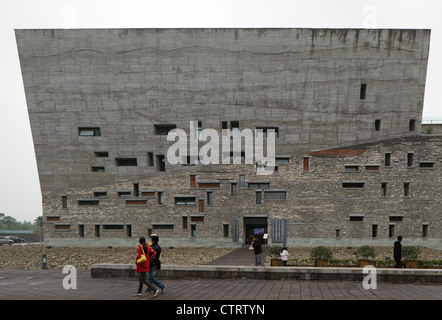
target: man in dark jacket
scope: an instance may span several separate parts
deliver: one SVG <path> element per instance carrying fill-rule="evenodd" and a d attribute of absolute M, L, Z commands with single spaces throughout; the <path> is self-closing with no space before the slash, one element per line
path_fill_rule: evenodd
<path fill-rule="evenodd" d="M 153 283 L 161 289 L 161 293 L 165 293 L 166 285 L 159 281 L 155 278 L 155 271 L 160 269 L 161 267 L 160 257 L 161 253 L 161 248 L 159 244 L 158 245 L 159 239 L 160 238 L 156 235 L 152 235 L 151 238 L 151 245 L 150 247 L 156 252 L 156 256 L 155 257 L 150 264 L 150 270 L 148 274 L 148 278 L 149 282 Z"/>
<path fill-rule="evenodd" d="M 401 243 L 402 239 L 402 236 L 398 236 L 397 239 L 394 244 L 394 252 L 393 256 L 396 263 L 395 268 L 401 268 L 403 267 L 402 258 L 402 252 L 401 254 L 402 247 Z"/>
<path fill-rule="evenodd" d="M 255 257 L 255 266 L 262 265 L 263 260 L 262 253 L 262 246 L 260 241 L 255 235 L 252 241 L 252 246 L 254 251 Z"/>

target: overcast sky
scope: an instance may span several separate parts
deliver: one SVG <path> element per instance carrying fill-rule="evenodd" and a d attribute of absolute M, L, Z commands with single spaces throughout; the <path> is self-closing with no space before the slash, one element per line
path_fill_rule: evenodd
<path fill-rule="evenodd" d="M 305 0 L 299 1 L 265 0 L 221 0 L 217 1 L 203 0 L 197 1 L 181 0 L 165 1 L 135 0 L 106 1 L 84 0 L 0 0 L 0 212 L 13 217 L 20 221 L 32 221 L 42 213 L 41 196 L 35 157 L 15 38 L 14 29 L 57 28 L 131 28 L 254 27 L 353 28 L 420 28 L 431 29 L 430 51 L 424 105 L 424 117 L 442 117 L 442 96 L 439 92 L 442 88 L 442 0 L 384 0 L 380 1 L 360 0 Z"/>

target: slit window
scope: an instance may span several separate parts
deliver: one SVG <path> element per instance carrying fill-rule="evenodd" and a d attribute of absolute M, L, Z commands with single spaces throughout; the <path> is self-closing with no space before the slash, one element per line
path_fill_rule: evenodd
<path fill-rule="evenodd" d="M 422 227 L 422 237 L 424 238 L 428 237 L 428 224 L 423 224 Z"/>
<path fill-rule="evenodd" d="M 415 155 L 411 152 L 409 153 L 407 153 L 407 165 L 408 167 L 412 167 L 413 165 L 413 155 Z"/>
<path fill-rule="evenodd" d="M 154 166 L 154 157 L 153 152 L 148 152 L 148 165 L 150 166 Z"/>
<path fill-rule="evenodd" d="M 366 94 L 367 84 L 361 84 L 360 89 L 360 98 L 361 100 L 365 100 L 366 98 Z"/>
<path fill-rule="evenodd" d="M 390 167 L 391 165 L 391 153 L 387 152 L 389 153 L 385 153 L 385 165 L 386 167 Z"/>
<path fill-rule="evenodd" d="M 378 226 L 377 224 L 373 224 L 372 227 L 372 238 L 374 238 L 378 237 Z"/>
<path fill-rule="evenodd" d="M 164 155 L 157 155 L 157 159 L 158 171 L 166 171 L 165 160 L 165 159 Z"/>
<path fill-rule="evenodd" d="M 92 166 L 91 169 L 92 172 L 105 172 L 105 167 L 101 166 Z"/>
<path fill-rule="evenodd" d="M 124 230 L 124 225 L 120 224 L 107 224 L 103 225 L 103 230 Z"/>
<path fill-rule="evenodd" d="M 107 197 L 107 191 L 94 191 L 93 194 L 94 192 L 94 197 L 96 198 L 100 198 Z"/>
<path fill-rule="evenodd" d="M 79 127 L 78 130 L 79 136 L 101 136 L 101 129 L 98 127 Z"/>
<path fill-rule="evenodd" d="M 99 204 L 99 200 L 97 199 L 79 199 L 78 201 L 78 205 L 81 206 L 98 206 Z"/>
<path fill-rule="evenodd" d="M 365 171 L 370 172 L 379 172 L 379 165 L 366 165 L 365 167 Z"/>
<path fill-rule="evenodd" d="M 404 196 L 406 197 L 410 195 L 410 183 L 408 182 L 404 182 Z"/>
<path fill-rule="evenodd" d="M 236 196 L 237 194 L 237 183 L 231 183 L 231 196 Z"/>
<path fill-rule="evenodd" d="M 403 220 L 403 216 L 402 216 L 393 215 L 389 217 L 389 221 L 392 222 L 402 222 Z"/>
<path fill-rule="evenodd" d="M 395 226 L 394 224 L 390 224 L 389 227 L 389 236 L 390 238 L 394 237 L 395 231 Z"/>
<path fill-rule="evenodd" d="M 62 196 L 62 207 L 63 209 L 67 209 L 67 196 Z"/>
<path fill-rule="evenodd" d="M 248 188 L 251 189 L 269 189 L 270 187 L 270 182 L 249 182 L 248 184 Z"/>
<path fill-rule="evenodd" d="M 388 183 L 385 182 L 381 183 L 381 195 L 382 197 L 386 197 L 387 195 L 387 184 Z"/>
<path fill-rule="evenodd" d="M 342 183 L 342 187 L 346 189 L 360 189 L 364 188 L 365 184 L 364 182 L 354 182 L 350 181 L 348 182 L 344 182 Z"/>
<path fill-rule="evenodd" d="M 364 216 L 360 215 L 351 215 L 350 217 L 350 221 L 353 222 L 362 222 L 364 218 Z"/>
<path fill-rule="evenodd" d="M 304 157 L 303 160 L 303 171 L 309 171 L 309 159 L 311 158 L 307 157 Z"/>
<path fill-rule="evenodd" d="M 153 229 L 168 230 L 173 230 L 174 228 L 174 224 L 153 224 L 152 227 Z"/>
<path fill-rule="evenodd" d="M 262 204 L 262 191 L 256 191 L 256 204 L 258 205 Z"/>

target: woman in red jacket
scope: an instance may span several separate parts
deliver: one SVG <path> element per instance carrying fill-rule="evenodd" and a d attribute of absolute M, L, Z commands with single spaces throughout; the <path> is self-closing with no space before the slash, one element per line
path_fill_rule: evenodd
<path fill-rule="evenodd" d="M 147 285 L 153 292 L 153 297 L 156 297 L 160 290 L 157 289 L 148 281 L 147 274 L 150 270 L 150 262 L 156 257 L 156 252 L 148 246 L 146 244 L 146 240 L 144 237 L 140 237 L 139 241 L 140 245 L 138 245 L 137 252 L 136 261 L 135 259 L 136 267 L 136 272 L 139 273 L 139 285 L 137 293 L 133 296 L 142 296 L 142 291 L 143 283 Z M 141 263 L 136 263 L 143 253 L 144 253 L 147 258 L 145 262 Z"/>

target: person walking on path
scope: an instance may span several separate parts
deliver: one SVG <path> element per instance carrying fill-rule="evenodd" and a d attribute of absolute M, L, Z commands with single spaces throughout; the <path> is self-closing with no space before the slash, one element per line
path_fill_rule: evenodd
<path fill-rule="evenodd" d="M 254 251 L 255 259 L 255 266 L 262 265 L 263 258 L 262 255 L 262 246 L 260 241 L 255 235 L 251 243 Z"/>
<path fill-rule="evenodd" d="M 137 254 L 135 262 L 136 264 L 136 272 L 139 273 L 139 285 L 137 293 L 133 296 L 142 296 L 142 291 L 143 283 L 150 288 L 153 292 L 153 297 L 156 297 L 160 290 L 157 289 L 148 281 L 147 274 L 150 270 L 150 262 L 156 257 L 156 252 L 152 249 L 146 245 L 146 239 L 143 237 L 139 237 L 139 244 L 137 248 Z M 145 255 L 146 259 L 144 262 L 139 263 L 139 259 L 143 256 L 141 255 Z"/>
<path fill-rule="evenodd" d="M 147 275 L 148 275 L 148 280 L 149 282 L 154 284 L 160 288 L 161 289 L 161 293 L 164 293 L 167 286 L 155 278 L 155 272 L 156 270 L 160 270 L 161 266 L 160 256 L 161 254 L 161 250 L 162 250 L 159 244 L 158 245 L 159 239 L 160 238 L 156 235 L 152 235 L 151 238 L 151 243 L 150 247 L 156 252 L 156 254 L 155 258 L 151 261 L 150 266 L 150 270 Z M 149 291 L 151 290 L 150 287 L 146 290 Z"/>
<path fill-rule="evenodd" d="M 402 239 L 402 236 L 398 236 L 397 239 L 394 244 L 394 252 L 393 256 L 396 263 L 395 268 L 401 268 L 403 267 L 402 258 L 402 247 L 401 243 Z"/>

